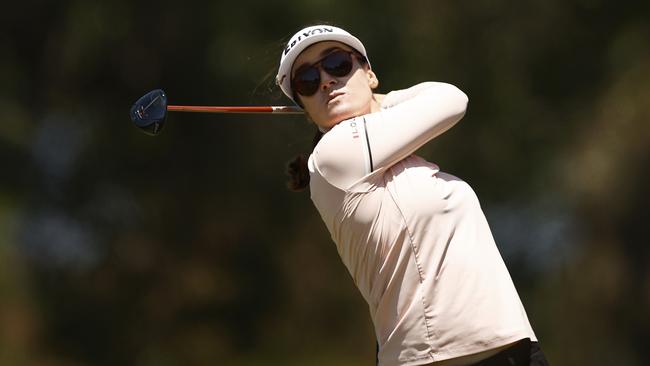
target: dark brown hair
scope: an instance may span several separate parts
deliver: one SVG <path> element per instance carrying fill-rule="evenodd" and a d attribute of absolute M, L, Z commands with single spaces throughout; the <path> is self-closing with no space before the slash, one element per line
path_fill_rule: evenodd
<path fill-rule="evenodd" d="M 290 160 L 287 164 L 286 172 L 289 177 L 287 184 L 288 189 L 295 192 L 299 192 L 304 190 L 309 186 L 310 178 L 307 164 L 309 155 L 304 153 L 296 155 L 292 160 Z M 316 127 L 316 132 L 313 139 L 312 149 L 316 146 L 324 134 Z"/>

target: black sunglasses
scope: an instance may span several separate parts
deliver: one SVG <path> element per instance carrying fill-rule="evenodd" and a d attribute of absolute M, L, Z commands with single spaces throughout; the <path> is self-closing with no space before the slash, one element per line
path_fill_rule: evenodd
<path fill-rule="evenodd" d="M 303 96 L 313 96 L 317 91 L 321 82 L 320 73 L 320 68 L 330 75 L 336 77 L 345 77 L 350 73 L 353 67 L 353 61 L 352 56 L 358 57 L 361 63 L 365 64 L 365 58 L 355 52 L 339 49 L 334 51 L 315 63 L 307 66 L 300 67 L 296 72 L 291 82 L 293 91 Z"/>

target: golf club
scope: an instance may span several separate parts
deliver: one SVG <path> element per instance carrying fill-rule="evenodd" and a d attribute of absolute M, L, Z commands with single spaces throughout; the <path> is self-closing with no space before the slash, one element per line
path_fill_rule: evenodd
<path fill-rule="evenodd" d="M 167 97 L 164 91 L 160 89 L 156 89 L 149 92 L 137 100 L 131 108 L 130 113 L 131 120 L 144 132 L 153 136 L 159 134 L 163 127 L 167 116 L 167 112 L 187 112 L 210 113 L 228 113 L 283 114 L 300 114 L 304 113 L 302 109 L 296 106 L 191 106 L 167 105 Z"/>

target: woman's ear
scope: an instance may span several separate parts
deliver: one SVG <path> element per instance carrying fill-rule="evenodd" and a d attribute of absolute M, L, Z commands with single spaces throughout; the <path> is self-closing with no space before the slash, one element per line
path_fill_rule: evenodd
<path fill-rule="evenodd" d="M 366 75 L 368 79 L 368 83 L 371 89 L 376 89 L 379 85 L 379 81 L 376 75 L 371 69 L 367 69 L 366 71 Z"/>

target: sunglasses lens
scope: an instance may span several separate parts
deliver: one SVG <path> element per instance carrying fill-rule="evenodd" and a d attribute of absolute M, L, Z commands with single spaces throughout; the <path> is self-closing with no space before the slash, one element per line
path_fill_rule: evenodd
<path fill-rule="evenodd" d="M 332 53 L 326 57 L 322 60 L 321 64 L 324 70 L 329 74 L 333 76 L 340 77 L 346 76 L 351 72 L 353 64 L 351 55 L 347 52 L 343 51 L 337 51 Z"/>
<path fill-rule="evenodd" d="M 310 96 L 316 93 L 319 87 L 321 81 L 320 76 L 319 63 L 321 68 L 330 75 L 337 77 L 342 77 L 346 76 L 351 72 L 353 65 L 352 55 L 348 52 L 339 50 L 330 54 L 316 64 L 298 71 L 293 80 L 293 89 L 299 94 L 305 96 Z"/>
<path fill-rule="evenodd" d="M 312 66 L 299 72 L 294 79 L 294 85 L 293 87 L 296 92 L 304 96 L 310 96 L 314 94 L 318 89 L 320 82 L 320 73 L 317 68 Z"/>

